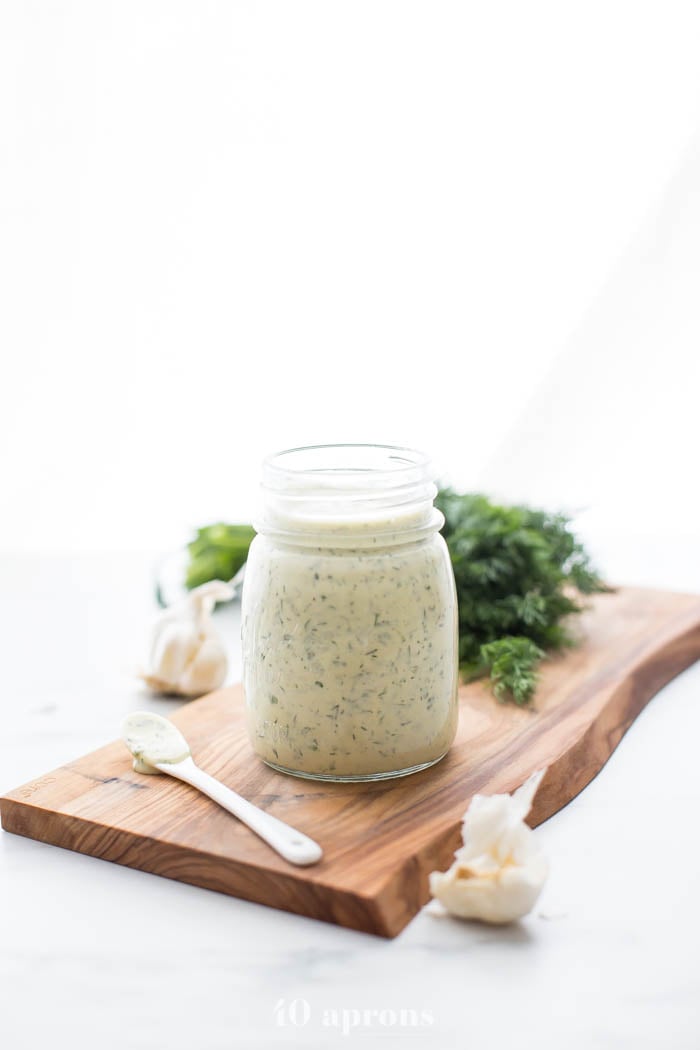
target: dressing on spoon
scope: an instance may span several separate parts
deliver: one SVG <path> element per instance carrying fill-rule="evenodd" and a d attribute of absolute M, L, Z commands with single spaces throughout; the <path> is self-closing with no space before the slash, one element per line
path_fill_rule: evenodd
<path fill-rule="evenodd" d="M 199 768 L 192 759 L 190 749 L 184 737 L 172 722 L 158 715 L 147 712 L 135 712 L 127 717 L 122 728 L 122 737 L 133 758 L 133 767 L 136 772 L 146 774 L 166 773 L 198 789 L 244 823 L 286 860 L 297 865 L 314 864 L 322 858 L 322 849 L 315 841 L 251 803 Z"/>
<path fill-rule="evenodd" d="M 137 772 L 145 774 L 157 774 L 161 772 L 157 767 L 158 763 L 178 763 L 189 757 L 191 753 L 187 741 L 172 722 L 158 715 L 146 712 L 135 712 L 127 717 L 123 725 L 122 734 L 125 744 L 133 756 L 133 769 Z"/>

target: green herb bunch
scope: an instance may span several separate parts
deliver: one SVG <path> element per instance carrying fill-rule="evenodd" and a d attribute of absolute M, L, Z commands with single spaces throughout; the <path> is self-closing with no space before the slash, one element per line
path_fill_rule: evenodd
<path fill-rule="evenodd" d="M 187 567 L 185 583 L 187 588 L 191 589 L 213 579 L 230 580 L 246 561 L 249 548 L 256 531 L 249 525 L 233 525 L 222 523 L 216 523 L 199 529 L 194 539 L 188 544 L 189 560 Z"/>
<path fill-rule="evenodd" d="M 441 489 L 435 502 L 446 518 L 443 530 L 456 578 L 459 610 L 459 650 L 462 673 L 468 678 L 488 674 L 496 696 L 524 705 L 532 698 L 537 682 L 537 669 L 547 650 L 556 650 L 572 643 L 565 618 L 582 610 L 580 596 L 608 589 L 594 569 L 585 550 L 570 530 L 570 519 L 562 514 L 553 514 L 523 506 L 499 506 L 480 494 L 460 494 L 450 489 Z"/>

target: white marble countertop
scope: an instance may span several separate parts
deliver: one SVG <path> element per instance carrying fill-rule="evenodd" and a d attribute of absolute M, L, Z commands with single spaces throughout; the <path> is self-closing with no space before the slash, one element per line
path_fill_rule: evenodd
<path fill-rule="evenodd" d="M 7 834 L 0 836 L 0 1041 L 9 1050 L 40 1047 L 224 1050 L 235 1047 L 336 1046 L 495 1047 L 642 1050 L 647 1047 L 695 1050 L 700 1044 L 700 865 L 697 758 L 700 735 L 700 664 L 667 686 L 642 714 L 602 773 L 571 805 L 537 830 L 551 861 L 551 877 L 535 913 L 514 928 L 492 929 L 421 914 L 391 942 L 162 879 Z M 0 558 L 0 624 L 4 672 L 0 745 L 1 789 L 10 789 L 114 738 L 124 713 L 146 704 L 167 714 L 173 703 L 145 699 L 131 675 L 152 609 L 149 556 L 124 555 L 63 558 L 7 555 Z M 625 579 L 700 590 L 700 565 L 696 551 L 643 542 L 609 547 Z M 228 609 L 217 615 L 232 644 L 232 681 L 238 676 L 237 613 Z"/>

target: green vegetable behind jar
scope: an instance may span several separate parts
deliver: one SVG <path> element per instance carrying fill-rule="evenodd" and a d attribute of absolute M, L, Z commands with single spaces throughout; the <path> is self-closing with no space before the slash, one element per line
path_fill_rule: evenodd
<path fill-rule="evenodd" d="M 322 780 L 371 780 L 404 775 L 430 766 L 445 755 L 456 733 L 458 668 L 456 591 L 450 558 L 440 531 L 444 517 L 432 504 L 436 493 L 427 458 L 415 451 L 385 446 L 343 445 L 291 450 L 268 458 L 263 467 L 264 507 L 248 557 L 242 603 L 243 660 L 248 728 L 254 748 L 265 762 L 286 772 Z"/>

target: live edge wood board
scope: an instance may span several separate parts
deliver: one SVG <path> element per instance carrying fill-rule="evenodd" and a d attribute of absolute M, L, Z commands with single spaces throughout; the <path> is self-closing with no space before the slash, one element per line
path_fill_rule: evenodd
<path fill-rule="evenodd" d="M 138 869 L 389 938 L 400 931 L 428 898 L 427 873 L 447 866 L 460 840 L 459 823 L 473 793 L 512 791 L 534 770 L 548 766 L 529 821 L 535 826 L 565 806 L 601 769 L 636 716 L 660 687 L 700 657 L 700 597 L 632 588 L 596 597 L 580 622 L 581 645 L 546 663 L 533 711 L 497 702 L 481 683 L 460 689 L 460 723 L 456 742 L 446 758 L 433 769 L 393 782 L 339 785 L 295 779 L 270 770 L 252 754 L 244 731 L 242 687 L 226 688 L 180 708 L 172 717 L 186 735 L 197 763 L 264 809 L 306 831 L 322 844 L 325 858 L 317 866 L 296 869 L 277 856 L 249 830 L 195 790 L 166 776 L 138 776 L 122 743 L 117 741 L 9 793 L 0 802 L 1 821 L 6 830 Z"/>

